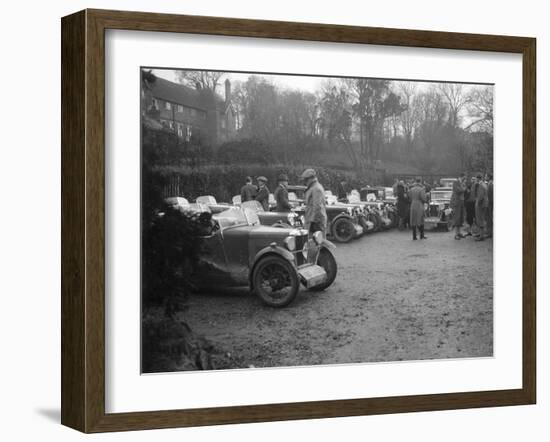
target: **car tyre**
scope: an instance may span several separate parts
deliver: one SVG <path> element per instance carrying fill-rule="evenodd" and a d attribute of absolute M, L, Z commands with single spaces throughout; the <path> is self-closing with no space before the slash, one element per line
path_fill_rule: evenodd
<path fill-rule="evenodd" d="M 347 218 L 339 218 L 333 222 L 332 227 L 332 234 L 334 238 L 337 242 L 346 243 L 352 240 L 355 234 L 355 230 L 353 222 Z"/>
<path fill-rule="evenodd" d="M 336 277 L 337 273 L 337 264 L 334 256 L 331 251 L 323 247 L 320 251 L 318 259 L 317 264 L 323 268 L 327 274 L 327 279 L 324 283 L 314 287 L 309 290 L 313 291 L 320 291 L 324 290 L 330 286 L 334 281 Z"/>
<path fill-rule="evenodd" d="M 254 268 L 252 278 L 253 289 L 257 296 L 266 304 L 273 307 L 282 307 L 286 306 L 292 302 L 298 293 L 300 286 L 299 276 L 295 267 L 287 260 L 279 256 L 271 256 L 262 257 Z M 284 292 L 280 293 L 282 288 L 287 290 Z"/>
<path fill-rule="evenodd" d="M 373 230 L 374 232 L 378 232 L 380 230 L 381 226 L 381 220 L 378 214 L 374 213 L 369 213 L 367 216 L 367 220 L 372 222 L 374 224 L 374 228 Z"/>

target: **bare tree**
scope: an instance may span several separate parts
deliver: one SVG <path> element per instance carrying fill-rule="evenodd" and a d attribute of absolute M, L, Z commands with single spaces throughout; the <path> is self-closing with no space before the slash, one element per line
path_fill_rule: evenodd
<path fill-rule="evenodd" d="M 176 72 L 176 77 L 179 82 L 185 84 L 198 90 L 201 89 L 210 91 L 214 93 L 221 82 L 221 78 L 227 73 L 219 71 L 190 71 L 180 70 Z"/>
<path fill-rule="evenodd" d="M 420 119 L 417 96 L 417 85 L 413 82 L 397 82 L 396 92 L 401 96 L 401 102 L 405 110 L 401 113 L 400 118 L 401 126 L 406 145 L 409 149 L 412 148 L 414 132 L 419 123 Z"/>
<path fill-rule="evenodd" d="M 464 93 L 463 86 L 462 84 L 452 83 L 441 83 L 438 88 L 445 99 L 448 106 L 448 123 L 453 127 L 460 127 L 460 114 L 462 110 L 470 101 L 470 96 Z"/>
<path fill-rule="evenodd" d="M 480 88 L 474 88 L 470 95 L 468 106 L 469 115 L 473 120 L 464 130 L 475 129 L 484 131 L 492 135 L 493 133 L 493 89 L 489 86 L 485 86 Z"/>

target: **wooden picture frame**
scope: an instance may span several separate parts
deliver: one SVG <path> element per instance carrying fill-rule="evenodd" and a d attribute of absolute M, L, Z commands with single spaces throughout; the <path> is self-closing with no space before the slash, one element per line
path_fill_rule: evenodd
<path fill-rule="evenodd" d="M 97 432 L 333 417 L 481 407 L 533 404 L 536 399 L 536 127 L 536 42 L 534 38 L 316 24 L 98 10 L 85 10 L 62 18 L 62 402 L 61 419 L 63 424 L 84 432 Z M 105 89 L 105 29 L 116 29 L 316 41 L 500 52 L 521 54 L 523 58 L 523 227 L 523 347 L 522 351 L 523 385 L 518 389 L 291 403 L 109 414 L 105 412 Z"/>

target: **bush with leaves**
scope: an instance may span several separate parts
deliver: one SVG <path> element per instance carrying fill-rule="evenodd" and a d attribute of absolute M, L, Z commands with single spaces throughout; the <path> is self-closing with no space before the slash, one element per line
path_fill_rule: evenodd
<path fill-rule="evenodd" d="M 142 259 L 142 371 L 151 372 L 214 368 L 210 356 L 213 347 L 205 340 L 195 335 L 186 322 L 184 313 L 187 307 L 187 300 L 194 287 L 191 280 L 199 248 L 198 237 L 213 227 L 210 213 L 183 212 L 170 206 L 153 218 L 149 224 L 143 226 Z"/>

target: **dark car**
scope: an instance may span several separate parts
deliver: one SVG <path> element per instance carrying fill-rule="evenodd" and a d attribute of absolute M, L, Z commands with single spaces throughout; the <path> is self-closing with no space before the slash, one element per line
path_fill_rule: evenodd
<path fill-rule="evenodd" d="M 452 210 L 450 207 L 450 203 L 452 195 L 452 188 L 442 187 L 444 188 L 438 187 L 429 192 L 429 201 L 427 205 L 424 223 L 426 228 L 447 231 L 450 227 L 450 222 L 452 218 Z"/>
<path fill-rule="evenodd" d="M 326 205 L 327 221 L 327 237 L 337 242 L 345 243 L 359 237 L 363 234 L 364 229 L 360 224 L 357 210 L 353 206 L 338 204 L 332 204 L 336 201 L 329 200 Z M 305 209 L 303 206 L 306 186 L 294 185 L 289 185 L 287 188 L 289 192 L 289 200 L 293 206 L 293 211 L 300 215 L 305 215 Z"/>
<path fill-rule="evenodd" d="M 309 290 L 318 291 L 323 290 L 330 286 L 336 278 L 337 266 L 332 250 L 336 247 L 324 238 L 319 231 L 309 240 L 307 230 L 294 228 L 290 229 L 261 225 L 255 211 L 234 207 L 213 216 L 213 226 L 208 235 L 200 237 L 200 251 L 194 283 L 201 288 L 238 287 L 247 286 L 267 304 L 276 307 L 286 306 L 295 298 L 302 284 Z"/>
<path fill-rule="evenodd" d="M 374 231 L 375 224 L 370 220 L 368 218 L 369 211 L 365 209 L 365 204 L 362 202 L 353 198 L 354 194 L 349 194 L 347 200 L 340 200 L 328 189 L 325 193 L 327 203 L 327 207 L 339 207 L 349 209 L 351 209 L 351 214 L 355 223 L 361 227 L 364 234 Z M 361 233 L 356 232 L 354 236 L 356 239 Z"/>
<path fill-rule="evenodd" d="M 335 203 L 326 205 L 327 221 L 327 235 L 335 240 L 335 241 L 345 243 L 359 237 L 363 234 L 364 230 L 360 223 L 359 213 L 353 205 Z"/>

